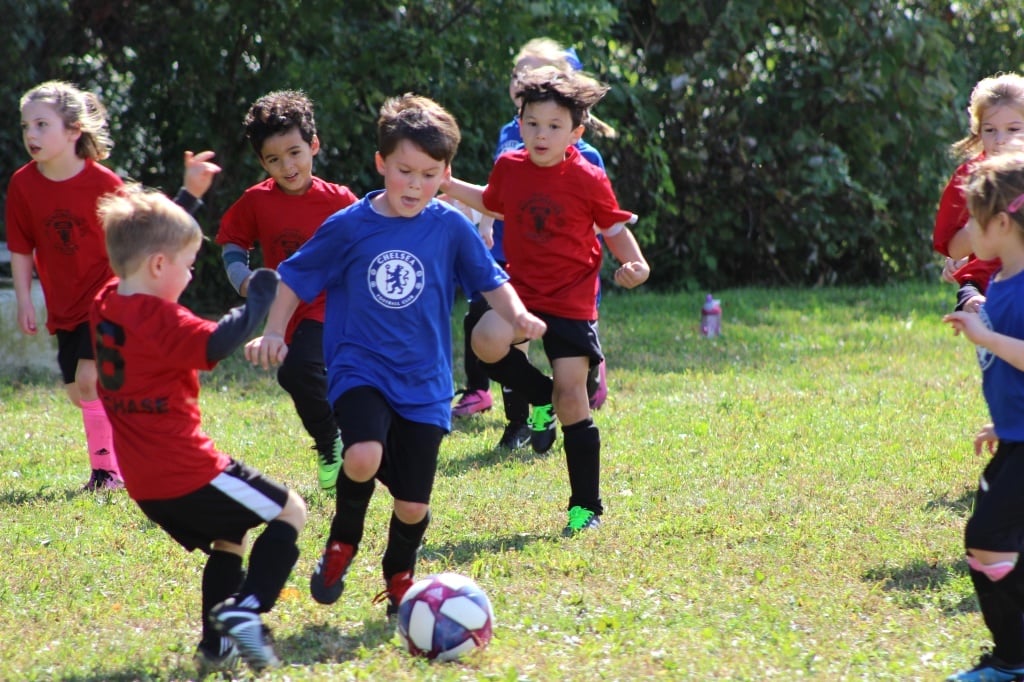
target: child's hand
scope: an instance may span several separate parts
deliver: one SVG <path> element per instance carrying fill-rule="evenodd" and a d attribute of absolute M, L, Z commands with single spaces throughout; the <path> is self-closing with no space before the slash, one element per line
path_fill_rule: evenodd
<path fill-rule="evenodd" d="M 947 257 L 941 274 L 942 280 L 948 283 L 956 284 L 957 282 L 954 276 L 953 276 L 955 272 L 965 265 L 968 259 L 964 258 L 957 260 Z"/>
<path fill-rule="evenodd" d="M 545 322 L 531 313 L 527 312 L 523 312 L 516 318 L 514 327 L 516 336 L 531 340 L 538 339 L 544 335 L 548 327 Z"/>
<path fill-rule="evenodd" d="M 207 150 L 194 155 L 191 151 L 184 151 L 184 177 L 183 184 L 187 192 L 197 198 L 202 198 L 211 186 L 214 176 L 223 169 L 210 161 L 216 154 L 212 151 Z"/>
<path fill-rule="evenodd" d="M 37 326 L 35 306 L 31 304 L 26 306 L 18 305 L 16 313 L 20 330 L 25 334 L 34 336 L 38 330 Z"/>
<path fill-rule="evenodd" d="M 648 279 L 650 272 L 650 267 L 645 261 L 634 261 L 625 263 L 615 271 L 614 280 L 618 285 L 628 289 L 634 288 L 644 283 Z"/>
<path fill-rule="evenodd" d="M 977 313 L 986 300 L 985 296 L 977 294 L 966 300 L 962 306 L 962 310 L 968 312 Z"/>
<path fill-rule="evenodd" d="M 990 331 L 982 321 L 976 312 L 971 313 L 962 311 L 957 311 L 944 316 L 943 321 L 949 324 L 953 327 L 955 335 L 964 334 L 970 341 L 976 345 L 984 345 L 983 341 L 985 337 Z"/>
<path fill-rule="evenodd" d="M 998 437 L 995 432 L 994 424 L 988 423 L 981 428 L 974 438 L 974 450 L 976 455 L 982 454 L 982 450 L 987 446 L 989 454 L 994 453 L 996 444 L 998 443 Z"/>
<path fill-rule="evenodd" d="M 489 216 L 484 215 L 481 219 L 478 225 L 478 231 L 488 249 L 492 249 L 494 246 L 494 235 L 493 224 L 495 219 Z"/>
<path fill-rule="evenodd" d="M 244 351 L 246 359 L 254 365 L 259 366 L 266 370 L 282 363 L 286 356 L 288 350 L 283 337 L 279 334 L 273 333 L 267 333 L 250 341 L 246 345 Z"/>

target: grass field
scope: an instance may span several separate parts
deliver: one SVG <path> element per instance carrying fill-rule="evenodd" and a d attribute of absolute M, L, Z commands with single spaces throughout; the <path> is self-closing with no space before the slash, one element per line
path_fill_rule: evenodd
<path fill-rule="evenodd" d="M 321 607 L 308 596 L 308 580 L 333 512 L 333 500 L 315 488 L 314 458 L 289 400 L 270 377 L 233 357 L 204 378 L 204 425 L 222 449 L 298 490 L 309 503 L 309 522 L 300 540 L 302 555 L 276 609 L 267 617 L 286 667 L 262 675 L 269 680 L 868 680 L 935 680 L 970 664 L 987 638 L 962 556 L 962 528 L 984 460 L 972 454 L 969 439 L 986 417 L 974 349 L 940 323 L 955 296 L 952 286 L 937 284 L 893 288 L 722 292 L 725 336 L 711 341 L 696 334 L 701 295 L 606 294 L 601 335 L 609 358 L 610 398 L 595 418 L 602 432 L 604 526 L 570 541 L 560 537 L 568 491 L 560 440 L 547 456 L 494 451 L 503 424 L 498 409 L 459 424 L 443 444 L 433 507 L 418 574 L 451 570 L 473 576 L 491 596 L 498 622 L 490 647 L 462 663 L 433 665 L 403 655 L 372 598 L 382 587 L 378 570 L 391 498 L 379 488 L 369 512 L 366 538 L 337 605 Z M 145 519 L 125 494 L 78 493 L 88 471 L 80 418 L 52 377 L 35 376 L 0 382 L 0 680 L 164 680 L 192 678 L 203 555 L 186 553 Z"/>

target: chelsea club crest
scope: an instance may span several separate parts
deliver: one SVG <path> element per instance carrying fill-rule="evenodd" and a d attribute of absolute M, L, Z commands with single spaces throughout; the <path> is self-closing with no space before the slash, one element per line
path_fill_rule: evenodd
<path fill-rule="evenodd" d="M 406 307 L 415 301 L 423 290 L 425 275 L 423 265 L 416 256 L 406 251 L 395 250 L 383 252 L 373 259 L 368 272 L 368 283 L 371 294 L 378 303 L 387 308 L 398 309 Z"/>

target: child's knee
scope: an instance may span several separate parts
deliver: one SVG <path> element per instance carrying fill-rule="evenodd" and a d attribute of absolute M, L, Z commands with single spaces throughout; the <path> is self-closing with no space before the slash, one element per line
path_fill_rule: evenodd
<path fill-rule="evenodd" d="M 394 511 L 399 520 L 406 524 L 415 524 L 420 522 L 426 517 L 429 512 L 429 504 L 395 499 L 394 504 Z"/>
<path fill-rule="evenodd" d="M 287 501 L 281 513 L 276 519 L 287 523 L 293 527 L 297 532 L 301 532 L 304 527 L 307 517 L 307 509 L 304 501 L 298 494 L 289 489 Z"/>
<path fill-rule="evenodd" d="M 343 468 L 346 475 L 355 482 L 363 482 L 369 480 L 375 476 L 380 466 L 383 454 L 383 445 L 377 441 L 364 441 L 355 443 L 345 449 L 343 459 Z"/>

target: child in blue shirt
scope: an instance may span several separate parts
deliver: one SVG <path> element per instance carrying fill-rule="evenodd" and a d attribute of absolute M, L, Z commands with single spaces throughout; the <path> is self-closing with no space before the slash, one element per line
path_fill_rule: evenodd
<path fill-rule="evenodd" d="M 955 311 L 943 319 L 975 344 L 982 373 L 982 389 L 992 419 L 975 435 L 974 446 L 977 455 L 986 449 L 993 455 L 981 474 L 974 510 L 965 527 L 965 546 L 970 574 L 986 626 L 990 629 L 994 648 L 972 670 L 959 672 L 946 679 L 961 682 L 1024 680 L 1024 569 L 1019 560 L 1024 544 L 1024 497 L 1020 492 L 1024 484 L 1024 309 L 1019 302 L 1024 298 L 1024 153 L 998 155 L 981 162 L 973 169 L 964 191 L 972 221 L 965 226 L 973 253 L 981 260 L 1000 259 L 1002 264 L 988 285 L 986 300 L 977 312 Z"/>
<path fill-rule="evenodd" d="M 324 551 L 310 579 L 311 595 L 319 603 L 332 604 L 342 595 L 346 573 L 362 539 L 366 512 L 378 478 L 395 500 L 382 564 L 385 587 L 376 600 L 387 600 L 387 615 L 393 616 L 412 579 L 416 557 L 430 519 L 429 505 L 441 439 L 450 430 L 452 383 L 450 317 L 457 287 L 467 292 L 480 292 L 492 307 L 526 339 L 540 338 L 547 326 L 528 312 L 467 218 L 455 208 L 434 198 L 442 182 L 451 178 L 451 164 L 461 136 L 452 114 L 428 98 L 407 95 L 387 100 L 379 113 L 376 164 L 385 186 L 330 217 L 311 238 L 277 268 L 282 280 L 263 335 L 246 346 L 247 359 L 266 368 L 281 362 L 288 351 L 282 334 L 300 298 L 308 302 L 325 291 L 324 356 L 328 374 L 328 400 L 333 406 L 343 439 L 343 466 L 337 482 L 336 509 Z"/>

